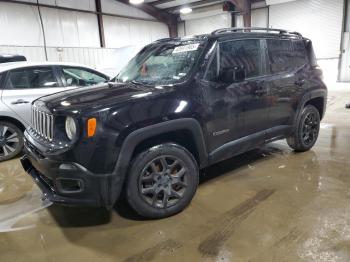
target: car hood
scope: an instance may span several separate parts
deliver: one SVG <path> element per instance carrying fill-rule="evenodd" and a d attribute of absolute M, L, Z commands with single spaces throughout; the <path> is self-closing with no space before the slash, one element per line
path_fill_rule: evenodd
<path fill-rule="evenodd" d="M 142 98 L 152 97 L 162 92 L 159 88 L 155 88 L 155 86 L 146 86 L 130 83 L 107 83 L 99 85 L 74 89 L 61 92 L 45 96 L 38 99 L 37 101 L 42 101 L 50 111 L 55 112 L 70 110 L 81 111 L 87 108 L 91 109 L 105 107 L 119 103 L 130 101 Z"/>

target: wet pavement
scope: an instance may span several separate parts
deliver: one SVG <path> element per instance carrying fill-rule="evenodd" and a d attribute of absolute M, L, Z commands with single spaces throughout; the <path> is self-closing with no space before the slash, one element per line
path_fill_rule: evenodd
<path fill-rule="evenodd" d="M 122 203 L 110 213 L 103 209 L 71 208 L 53 205 L 46 208 L 39 203 L 33 204 L 38 199 L 36 187 L 20 168 L 18 159 L 0 163 L 0 231 L 10 231 L 0 234 L 0 261 L 192 261 L 350 261 L 350 163 L 348 155 L 350 151 L 350 109 L 345 109 L 345 104 L 350 102 L 350 85 L 346 84 L 330 91 L 327 113 L 322 125 L 319 139 L 315 147 L 309 152 L 296 154 L 283 141 L 271 144 L 220 163 L 203 171 L 197 194 L 189 207 L 176 216 L 160 220 L 143 220 L 136 216 Z M 17 210 L 23 204 L 23 212 L 27 212 L 25 216 L 19 216 L 12 229 L 8 229 L 1 219 L 16 206 Z M 35 213 L 27 211 L 31 204 Z"/>

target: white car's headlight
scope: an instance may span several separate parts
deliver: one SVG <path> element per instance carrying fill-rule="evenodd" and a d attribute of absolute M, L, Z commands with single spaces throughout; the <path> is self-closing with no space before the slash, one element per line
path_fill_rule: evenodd
<path fill-rule="evenodd" d="M 75 137 L 77 128 L 76 129 L 76 125 L 74 119 L 71 117 L 67 117 L 65 123 L 65 130 L 68 138 L 71 140 Z"/>

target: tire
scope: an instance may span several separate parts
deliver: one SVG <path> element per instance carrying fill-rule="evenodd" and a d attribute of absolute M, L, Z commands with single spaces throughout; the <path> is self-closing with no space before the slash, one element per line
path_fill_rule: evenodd
<path fill-rule="evenodd" d="M 151 219 L 168 217 L 182 211 L 191 201 L 197 189 L 199 178 L 199 172 L 197 164 L 191 153 L 184 148 L 176 144 L 170 143 L 166 143 L 160 145 L 154 146 L 136 156 L 133 160 L 128 174 L 126 192 L 126 197 L 129 204 L 140 216 Z"/>
<path fill-rule="evenodd" d="M 320 115 L 318 110 L 312 105 L 308 105 L 304 107 L 297 123 L 295 129 L 292 134 L 287 140 L 288 145 L 293 149 L 298 152 L 304 152 L 309 150 L 313 147 L 317 140 L 319 134 L 320 126 Z"/>
<path fill-rule="evenodd" d="M 0 121 L 0 162 L 3 161 L 11 159 L 18 155 L 22 150 L 24 141 L 23 138 L 23 133 L 21 129 L 12 123 L 5 121 Z"/>

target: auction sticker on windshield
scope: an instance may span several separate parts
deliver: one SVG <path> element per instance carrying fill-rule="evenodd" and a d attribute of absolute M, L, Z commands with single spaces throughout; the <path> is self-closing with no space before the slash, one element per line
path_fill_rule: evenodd
<path fill-rule="evenodd" d="M 179 46 L 174 49 L 172 53 L 175 54 L 173 53 L 178 53 L 185 52 L 194 51 L 198 49 L 199 45 L 199 43 L 195 43 L 197 44 L 191 44 L 187 45 Z"/>

